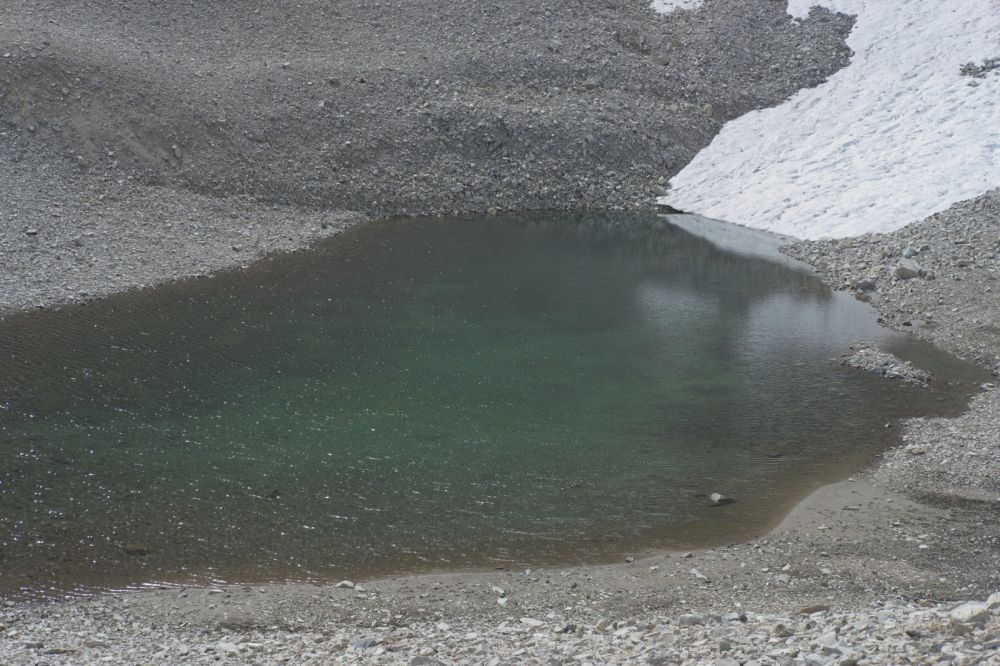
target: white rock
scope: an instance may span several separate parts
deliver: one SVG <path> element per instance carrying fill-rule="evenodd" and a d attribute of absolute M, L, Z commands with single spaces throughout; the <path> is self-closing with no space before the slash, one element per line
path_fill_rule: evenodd
<path fill-rule="evenodd" d="M 655 11 L 664 14 L 668 14 L 678 9 L 693 10 L 701 6 L 703 0 L 652 0 L 652 6 Z"/>
<path fill-rule="evenodd" d="M 976 624 L 985 622 L 990 617 L 990 608 L 986 603 L 976 602 L 968 602 L 957 607 L 950 612 L 949 616 L 953 624 Z"/>
<path fill-rule="evenodd" d="M 707 619 L 704 615 L 698 614 L 683 614 L 678 619 L 679 626 L 694 626 L 706 624 Z"/>

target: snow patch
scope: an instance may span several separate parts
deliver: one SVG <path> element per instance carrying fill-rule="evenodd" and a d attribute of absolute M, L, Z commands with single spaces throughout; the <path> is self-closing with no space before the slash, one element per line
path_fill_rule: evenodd
<path fill-rule="evenodd" d="M 761 258 L 784 265 L 802 269 L 802 263 L 780 252 L 778 248 L 792 241 L 791 237 L 750 228 L 693 214 L 662 214 L 661 217 L 674 226 L 694 236 L 704 239 L 722 250 L 736 254 Z"/>
<path fill-rule="evenodd" d="M 691 10 L 697 9 L 703 4 L 703 0 L 652 0 L 652 7 L 657 13 L 668 14 L 678 9 Z"/>
<path fill-rule="evenodd" d="M 778 107 L 750 113 L 726 124 L 714 141 L 671 181 L 671 191 L 658 201 L 684 211 L 805 238 L 891 231 L 1000 185 L 1000 72 L 994 71 L 980 79 L 959 75 L 962 64 L 1000 56 L 1000 0 L 818 0 L 824 7 L 858 17 L 847 43 L 854 52 L 850 65 L 816 88 L 801 91 Z M 789 13 L 796 18 L 806 17 L 817 0 L 789 0 Z"/>

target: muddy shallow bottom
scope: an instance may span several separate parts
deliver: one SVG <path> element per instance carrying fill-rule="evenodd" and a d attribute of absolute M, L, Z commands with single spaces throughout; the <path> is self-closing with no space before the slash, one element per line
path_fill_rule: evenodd
<path fill-rule="evenodd" d="M 898 417 L 955 412 L 964 405 L 978 373 L 941 352 L 878 328 L 870 309 L 786 262 L 734 253 L 654 217 L 601 215 L 370 223 L 305 252 L 281 257 L 245 270 L 115 297 L 88 306 L 16 317 L 0 323 L 0 592 L 42 594 L 170 581 L 325 579 L 441 569 L 601 561 L 622 553 L 734 542 L 765 532 L 807 491 L 858 469 L 895 439 Z M 858 339 L 872 340 L 937 372 L 939 379 L 928 389 L 904 386 L 840 367 L 836 358 Z M 739 501 L 712 507 L 703 495 L 719 491 Z"/>

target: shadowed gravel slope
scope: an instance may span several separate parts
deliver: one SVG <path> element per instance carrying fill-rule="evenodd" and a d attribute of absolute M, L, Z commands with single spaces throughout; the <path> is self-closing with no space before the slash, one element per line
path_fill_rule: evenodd
<path fill-rule="evenodd" d="M 847 63 L 850 17 L 820 12 L 798 25 L 772 0 L 718 0 L 697 11 L 658 16 L 641 0 L 590 2 L 445 3 L 428 0 L 399 4 L 306 2 L 238 6 L 227 3 L 71 2 L 12 2 L 0 30 L 0 260 L 9 268 L 0 310 L 78 298 L 244 262 L 273 247 L 303 244 L 338 225 L 290 224 L 277 234 L 284 243 L 238 243 L 250 215 L 246 202 L 283 206 L 278 216 L 289 219 L 308 211 L 355 211 L 371 216 L 501 210 L 610 208 L 648 204 L 664 182 L 711 140 L 724 121 L 753 109 L 778 103 L 802 87 L 815 85 Z M 197 218 L 221 231 L 196 239 L 211 246 L 210 259 L 194 263 L 181 259 L 191 235 L 185 226 L 142 228 L 131 213 L 167 209 L 170 217 Z M 83 238 L 79 229 L 109 221 L 116 233 Z M 166 239 L 176 239 L 179 247 L 149 254 L 146 248 Z M 259 219 L 249 226 L 267 236 L 275 223 Z M 149 268 L 141 279 L 133 279 L 130 264 Z M 185 193 L 190 202 L 165 194 L 155 187 Z M 72 268 L 73 279 L 58 277 L 60 267 Z M 194 193 L 220 200 L 210 205 Z"/>

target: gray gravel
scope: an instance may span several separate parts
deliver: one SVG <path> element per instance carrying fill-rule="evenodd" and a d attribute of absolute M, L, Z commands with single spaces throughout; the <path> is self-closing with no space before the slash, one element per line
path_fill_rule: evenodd
<path fill-rule="evenodd" d="M 782 3 L 771 0 L 714 0 L 699 11 L 658 17 L 644 0 L 517 0 L 500 4 L 414 0 L 404 3 L 262 3 L 238 9 L 206 0 L 181 3 L 15 0 L 5 3 L 0 38 L 0 260 L 5 269 L 0 311 L 92 295 L 240 264 L 266 251 L 307 244 L 328 212 L 355 211 L 369 217 L 502 210 L 648 207 L 665 182 L 713 138 L 725 120 L 781 101 L 844 66 L 849 56 L 844 40 L 853 19 L 819 10 L 801 24 L 790 20 Z M 248 227 L 261 238 L 259 247 L 240 238 Z M 80 239 L 87 227 L 101 227 L 106 231 Z"/>
<path fill-rule="evenodd" d="M 163 188 L 143 187 L 128 183 L 100 184 L 83 180 L 78 190 L 35 192 L 27 181 L 4 193 L 3 206 L 8 209 L 8 233 L 0 233 L 0 254 L 4 259 L 0 280 L 0 312 L 60 303 L 82 302 L 127 288 L 141 288 L 176 278 L 207 275 L 219 269 L 242 267 L 272 252 L 298 250 L 310 241 L 334 234 L 365 217 L 357 214 L 262 204 L 248 197 L 215 198 Z M 8 181 L 21 176 L 30 179 L 25 173 L 7 174 Z M 127 220 L 127 231 L 123 231 L 123 220 Z"/>
<path fill-rule="evenodd" d="M 1000 188 L 946 210 L 891 234 L 871 234 L 849 239 L 793 243 L 782 250 L 813 265 L 824 279 L 837 288 L 853 290 L 859 298 L 869 301 L 879 312 L 883 324 L 912 333 L 1000 375 L 1000 285 L 997 281 L 1000 268 Z M 1000 395 L 992 382 L 984 384 L 985 393 L 974 399 L 967 413 L 955 419 L 913 419 L 907 424 L 902 447 L 888 452 L 873 477 L 881 485 L 908 491 L 909 495 L 944 504 L 966 500 L 980 505 L 986 515 L 1000 505 Z"/>
<path fill-rule="evenodd" d="M 876 483 L 904 491 L 910 495 L 932 503 L 947 505 L 965 500 L 981 508 L 985 517 L 995 513 L 1000 504 L 1000 400 L 1000 390 L 992 389 L 973 400 L 968 411 L 958 418 L 913 419 L 907 422 L 901 447 L 887 452 L 872 476 Z M 999 544 L 993 543 L 994 552 Z"/>
<path fill-rule="evenodd" d="M 904 361 L 885 351 L 877 348 L 868 343 L 859 343 L 852 346 L 850 350 L 841 357 L 840 361 L 842 365 L 866 371 L 890 379 L 927 387 L 933 377 L 929 372 L 916 367 L 908 361 Z"/>
<path fill-rule="evenodd" d="M 744 613 L 737 608 L 725 613 L 687 612 L 602 617 L 578 608 L 559 608 L 538 617 L 517 612 L 501 622 L 482 617 L 394 622 L 391 617 L 368 628 L 335 624 L 305 627 L 241 625 L 237 620 L 210 626 L 188 623 L 168 627 L 150 626 L 144 613 L 126 599 L 100 599 L 47 612 L 35 609 L 2 612 L 0 628 L 6 640 L 0 655 L 9 664 L 129 663 L 184 664 L 245 663 L 364 663 L 430 666 L 441 664 L 653 664 L 712 664 L 716 666 L 874 664 L 995 664 L 1000 642 L 1000 594 L 960 604 L 922 604 L 898 601 L 842 612 L 817 603 L 777 614 Z M 363 605 L 378 594 L 342 595 L 326 589 L 313 595 L 331 605 Z M 198 591 L 199 603 L 212 604 L 210 591 Z M 218 599 L 232 596 L 224 590 L 216 590 Z"/>
<path fill-rule="evenodd" d="M 972 200 L 961 202 L 942 212 L 890 234 L 868 234 L 848 239 L 793 243 L 782 249 L 787 253 L 810 264 L 835 288 L 855 290 L 859 298 L 867 300 L 880 312 L 882 323 L 899 330 L 909 331 L 963 357 L 1000 372 L 1000 257 L 1000 188 Z"/>

